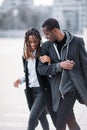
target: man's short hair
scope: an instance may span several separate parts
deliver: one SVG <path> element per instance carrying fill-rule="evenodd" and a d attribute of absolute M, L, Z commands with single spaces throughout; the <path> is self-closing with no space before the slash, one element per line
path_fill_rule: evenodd
<path fill-rule="evenodd" d="M 50 18 L 46 20 L 42 25 L 42 27 L 47 27 L 47 30 L 50 31 L 54 29 L 55 28 L 61 29 L 60 28 L 60 26 L 57 20 L 53 18 Z"/>

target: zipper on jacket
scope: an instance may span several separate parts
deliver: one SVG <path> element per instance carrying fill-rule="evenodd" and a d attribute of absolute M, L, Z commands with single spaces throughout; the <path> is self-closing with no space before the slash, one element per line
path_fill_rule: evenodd
<path fill-rule="evenodd" d="M 59 61 L 61 58 L 61 57 L 59 53 L 55 44 L 54 43 L 54 48 L 57 54 Z M 64 96 L 61 90 L 59 90 L 61 94 L 61 96 L 64 100 Z M 61 55 L 62 55 L 62 51 L 63 49 L 66 45 L 66 44 L 62 47 L 61 51 Z M 63 71 L 64 71 L 63 69 L 62 73 L 63 75 Z M 62 80 L 62 75 L 61 78 Z M 60 82 L 61 84 L 61 79 Z"/>
<path fill-rule="evenodd" d="M 61 94 L 61 96 L 64 100 L 64 95 L 61 89 L 59 89 L 59 90 Z M 63 76 L 64 69 L 62 72 L 60 83 L 59 87 L 61 85 L 61 81 Z"/>
<path fill-rule="evenodd" d="M 62 52 L 65 46 L 67 46 L 66 50 L 65 59 L 68 60 L 67 57 L 68 53 L 69 45 L 68 46 L 65 42 L 65 45 L 62 47 L 60 55 L 59 52 L 55 44 L 54 45 L 55 50 L 57 54 L 59 60 L 61 60 L 62 54 Z M 64 100 L 64 96 L 61 90 L 60 89 L 61 96 Z M 62 74 L 63 76 L 63 71 L 64 71 L 63 69 Z M 61 84 L 61 79 L 60 82 Z M 62 80 L 62 76 L 61 77 Z"/>

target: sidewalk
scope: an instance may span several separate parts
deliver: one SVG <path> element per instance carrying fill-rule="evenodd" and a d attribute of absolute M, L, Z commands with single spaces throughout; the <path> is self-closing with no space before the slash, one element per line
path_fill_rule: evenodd
<path fill-rule="evenodd" d="M 5 102 L 8 102 L 7 104 L 7 108 L 6 106 L 0 107 L 3 109 L 1 110 L 0 108 L 0 130 L 25 130 L 27 129 L 27 125 L 29 114 L 29 113 L 25 97 L 23 96 L 25 96 L 23 92 L 22 90 L 19 98 L 18 95 L 15 96 L 17 96 L 15 100 L 16 100 L 16 104 L 15 102 L 13 103 L 12 101 L 12 106 L 10 101 L 9 103 L 8 100 Z M 87 108 L 85 106 L 81 105 L 77 102 L 75 105 L 75 112 L 77 120 L 81 128 L 81 130 L 87 130 Z M 53 125 L 51 120 L 50 115 L 47 115 L 49 122 L 50 126 L 50 130 L 55 130 L 55 129 Z M 37 128 L 36 129 L 36 130 L 40 130 L 42 129 L 40 125 L 40 123 Z M 19 101 L 17 101 L 17 99 L 18 97 L 19 99 Z M 0 99 L 2 98 L 4 97 L 0 97 Z M 68 130 L 68 128 L 66 129 Z"/>

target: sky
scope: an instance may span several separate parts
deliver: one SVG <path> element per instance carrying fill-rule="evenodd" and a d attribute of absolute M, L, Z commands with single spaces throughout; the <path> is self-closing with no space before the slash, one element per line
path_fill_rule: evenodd
<path fill-rule="evenodd" d="M 52 5 L 53 4 L 53 0 L 34 0 L 34 4 L 37 5 L 41 5 L 45 6 L 48 5 Z M 0 5 L 1 5 L 4 0 L 0 0 Z"/>

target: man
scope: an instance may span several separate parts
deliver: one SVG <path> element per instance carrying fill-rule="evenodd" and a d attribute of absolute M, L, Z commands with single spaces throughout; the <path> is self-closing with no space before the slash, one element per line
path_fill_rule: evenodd
<path fill-rule="evenodd" d="M 49 18 L 43 23 L 42 27 L 45 37 L 50 40 L 43 44 L 42 49 L 42 54 L 40 55 L 48 55 L 49 57 L 43 56 L 40 57 L 40 61 L 42 62 L 39 63 L 38 70 L 41 75 L 44 75 L 50 77 L 51 91 L 52 99 L 52 103 L 53 111 L 57 113 L 56 124 L 56 130 L 65 130 L 65 127 L 67 123 L 70 129 L 71 130 L 80 130 L 80 128 L 76 122 L 75 119 L 73 111 L 73 107 L 77 98 L 77 94 L 81 103 L 85 103 L 83 104 L 87 105 L 87 54 L 84 46 L 84 42 L 82 38 L 77 37 L 71 34 L 70 32 L 61 30 L 59 24 L 57 20 L 53 18 Z M 50 57 L 52 59 L 51 60 L 49 64 L 45 63 L 47 57 L 48 58 Z"/>

